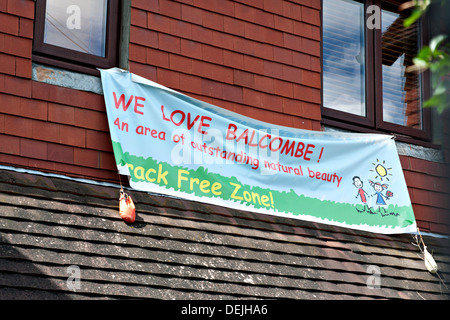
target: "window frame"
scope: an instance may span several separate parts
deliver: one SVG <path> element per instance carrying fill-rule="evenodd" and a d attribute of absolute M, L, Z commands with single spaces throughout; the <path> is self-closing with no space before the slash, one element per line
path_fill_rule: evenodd
<path fill-rule="evenodd" d="M 45 22 L 46 6 L 47 0 L 36 0 L 35 7 L 35 20 L 32 61 L 38 62 L 66 69 L 94 75 L 98 75 L 99 71 L 95 68 L 103 68 L 105 69 L 117 66 L 118 61 L 119 29 L 120 22 L 119 11 L 120 0 L 108 0 L 107 10 L 106 29 L 105 57 L 102 57 L 45 43 L 44 38 Z"/>
<path fill-rule="evenodd" d="M 406 142 L 435 147 L 431 142 L 432 137 L 431 132 L 431 112 L 430 108 L 422 108 L 422 128 L 419 129 L 383 121 L 382 59 L 381 47 L 381 29 L 369 29 L 366 24 L 364 29 L 366 62 L 365 71 L 365 78 L 366 86 L 365 90 L 366 116 L 361 116 L 325 107 L 322 102 L 322 124 L 328 125 L 352 131 L 363 132 L 392 134 L 396 136 L 398 140 Z M 422 103 L 430 97 L 430 91 L 429 70 L 421 74 L 421 85 Z M 420 44 L 426 43 L 428 39 L 427 17 L 425 16 L 419 20 L 420 26 L 419 34 Z M 381 0 L 355 0 L 364 3 L 365 23 L 372 14 L 367 12 L 367 7 L 371 5 L 376 5 L 381 9 Z M 394 5 L 399 5 L 405 1 L 391 0 L 386 1 Z M 322 51 L 321 56 L 323 66 L 323 40 L 321 46 Z M 323 14 L 321 15 L 322 23 L 322 34 L 323 32 Z M 322 69 L 322 89 L 323 87 L 323 68 Z M 323 89 L 322 91 L 322 100 L 323 102 Z"/>

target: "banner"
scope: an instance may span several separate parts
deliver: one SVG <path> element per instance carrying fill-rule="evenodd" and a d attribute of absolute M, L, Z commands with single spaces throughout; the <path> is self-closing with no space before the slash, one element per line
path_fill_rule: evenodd
<path fill-rule="evenodd" d="M 379 233 L 403 233 L 416 231 L 416 223 L 394 140 L 391 136 L 375 134 L 362 134 L 308 131 L 265 123 L 192 98 L 121 69 L 100 70 L 113 149 L 119 172 L 130 177 L 130 184 L 132 188 L 243 210 L 328 224 Z"/>

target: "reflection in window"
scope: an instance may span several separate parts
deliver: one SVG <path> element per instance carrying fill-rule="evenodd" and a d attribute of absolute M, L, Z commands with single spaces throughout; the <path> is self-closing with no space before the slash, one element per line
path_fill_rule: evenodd
<path fill-rule="evenodd" d="M 388 122 L 410 127 L 422 129 L 421 108 L 420 76 L 415 73 L 406 72 L 406 68 L 413 64 L 412 60 L 417 54 L 418 33 L 416 24 L 408 28 L 403 28 L 403 20 L 410 14 L 402 15 L 385 10 L 382 10 L 382 76 L 383 98 L 383 120 Z"/>
<path fill-rule="evenodd" d="M 105 57 L 106 32 L 107 0 L 47 0 L 46 7 L 44 37 L 44 43 L 102 57 Z"/>
<path fill-rule="evenodd" d="M 365 96 L 365 73 L 364 18 L 364 5 L 358 2 L 349 0 L 323 0 L 323 103 L 325 107 L 366 117 Z"/>

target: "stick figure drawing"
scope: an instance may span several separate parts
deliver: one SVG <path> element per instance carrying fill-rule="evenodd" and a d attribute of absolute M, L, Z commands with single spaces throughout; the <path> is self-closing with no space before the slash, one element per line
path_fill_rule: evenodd
<path fill-rule="evenodd" d="M 389 200 L 393 195 L 393 193 L 391 191 L 387 190 L 385 195 L 382 194 L 382 192 L 385 188 L 386 190 L 388 186 L 387 184 L 382 184 L 379 182 L 374 182 L 370 180 L 369 181 L 370 185 L 374 188 L 375 192 L 376 193 L 372 195 L 375 196 L 377 196 L 376 203 L 376 205 L 386 205 L 386 204 L 385 200 Z"/>

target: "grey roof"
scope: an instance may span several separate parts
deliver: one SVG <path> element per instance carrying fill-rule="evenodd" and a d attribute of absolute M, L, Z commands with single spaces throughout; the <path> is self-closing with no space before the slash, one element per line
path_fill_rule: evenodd
<path fill-rule="evenodd" d="M 410 299 L 449 299 L 449 293 L 438 277 L 426 270 L 418 248 L 412 244 L 412 235 L 382 235 L 291 219 L 253 213 L 135 191 L 129 191 L 136 205 L 137 217 L 135 224 L 126 224 L 118 215 L 119 188 L 7 170 L 0 170 L 0 299 L 105 299 L 142 298 L 165 299 Z M 423 237 L 440 268 L 440 276 L 449 286 L 450 246 L 447 239 Z M 80 288 L 68 287 L 68 267 L 74 265 L 80 268 Z M 371 270 L 380 271 L 380 288 L 371 288 L 370 281 L 374 275 Z"/>

